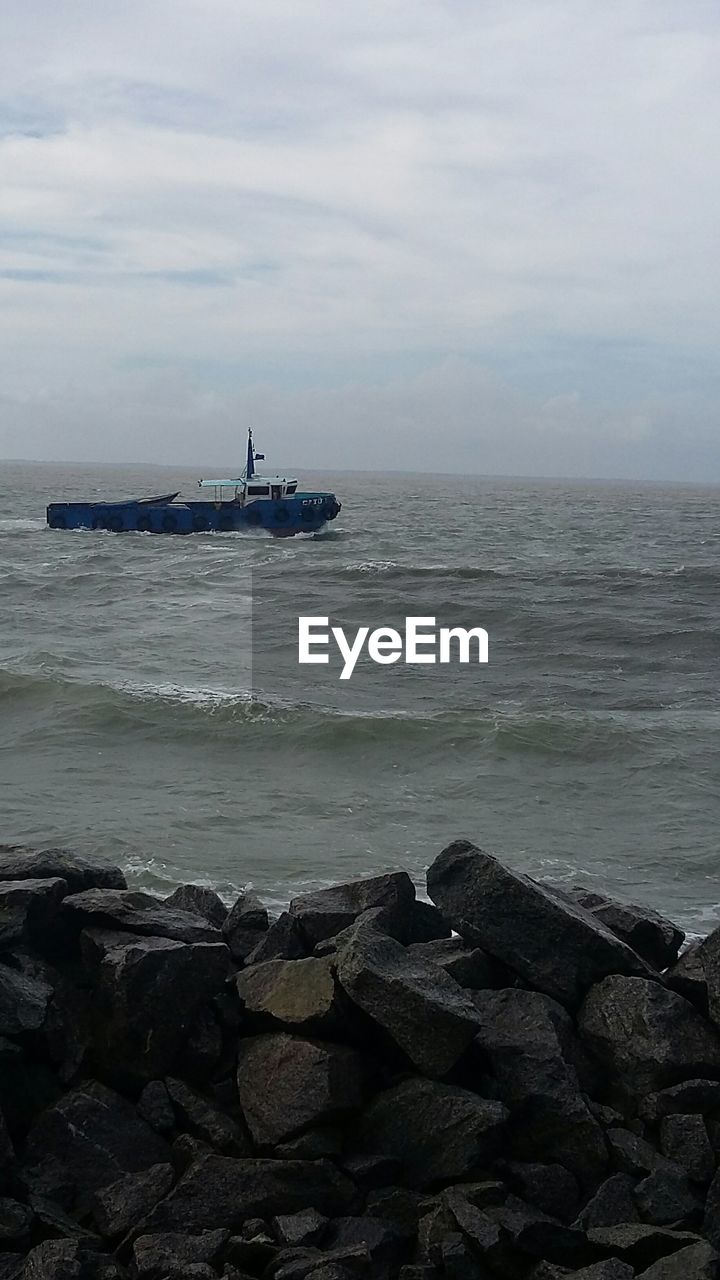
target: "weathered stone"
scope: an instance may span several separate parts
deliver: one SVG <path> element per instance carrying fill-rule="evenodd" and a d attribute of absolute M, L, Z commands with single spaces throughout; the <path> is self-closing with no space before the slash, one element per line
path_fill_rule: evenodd
<path fill-rule="evenodd" d="M 683 1168 L 691 1180 L 701 1183 L 709 1182 L 715 1171 L 715 1155 L 709 1139 L 704 1119 L 700 1114 L 684 1115 L 673 1115 L 662 1117 L 660 1128 L 660 1145 L 664 1154 Z"/>
<path fill-rule="evenodd" d="M 5 964 L 0 964 L 0 1036 L 16 1036 L 35 1031 L 42 1027 L 47 1017 L 48 1007 L 53 995 L 53 989 L 45 982 L 39 979 L 35 979 Z"/>
<path fill-rule="evenodd" d="M 574 1174 L 584 1186 L 595 1186 L 607 1167 L 607 1149 L 603 1131 L 590 1113 L 581 1093 L 577 1073 L 570 1060 L 574 1039 L 573 1026 L 565 1010 L 549 997 L 540 993 L 516 989 L 474 992 L 473 999 L 481 1021 L 478 1041 L 487 1057 L 499 1098 L 511 1109 L 510 1142 L 513 1155 L 521 1159 L 556 1161 Z"/>
<path fill-rule="evenodd" d="M 638 1222 L 639 1215 L 633 1194 L 635 1180 L 625 1173 L 616 1173 L 605 1179 L 585 1205 L 578 1216 L 576 1224 L 586 1230 L 596 1227 L 612 1226 Z"/>
<path fill-rule="evenodd" d="M 271 1280 L 352 1280 L 356 1276 L 366 1276 L 370 1274 L 372 1265 L 368 1250 L 363 1246 L 351 1246 L 327 1252 L 311 1248 L 281 1251 L 265 1274 Z"/>
<path fill-rule="evenodd" d="M 494 1159 L 501 1148 L 508 1112 L 501 1103 L 484 1099 L 467 1090 L 414 1077 L 378 1095 L 360 1115 L 354 1145 L 356 1151 L 384 1154 L 401 1162 L 402 1184 L 423 1189 L 454 1180 L 462 1180 Z"/>
<path fill-rule="evenodd" d="M 45 1240 L 29 1252 L 22 1273 L 22 1280 L 119 1280 L 121 1273 L 115 1262 L 105 1255 L 99 1254 L 82 1242 L 66 1240 Z"/>
<path fill-rule="evenodd" d="M 682 1170 L 670 1168 L 659 1168 L 650 1174 L 635 1187 L 635 1199 L 643 1219 L 649 1223 L 662 1226 L 679 1225 L 689 1225 L 701 1214 L 702 1204 L 692 1189 L 688 1178 Z"/>
<path fill-rule="evenodd" d="M 659 1259 L 684 1247 L 699 1243 L 699 1237 L 693 1233 L 682 1231 L 673 1231 L 666 1228 L 643 1224 L 626 1225 L 590 1229 L 587 1234 L 590 1242 L 629 1263 L 637 1270 L 648 1267 Z"/>
<path fill-rule="evenodd" d="M 147 1280 L 160 1280 L 170 1272 L 176 1272 L 190 1264 L 204 1263 L 211 1264 L 219 1259 L 229 1238 L 229 1232 L 219 1229 L 204 1231 L 193 1235 L 180 1232 L 172 1232 L 141 1235 L 135 1242 L 133 1248 L 133 1261 L 137 1274 Z"/>
<path fill-rule="evenodd" d="M 612 1258 L 591 1265 L 580 1270 L 567 1273 L 567 1280 L 632 1280 L 634 1273 L 632 1266 L 616 1258 Z M 533 1280 L 537 1280 L 534 1273 Z"/>
<path fill-rule="evenodd" d="M 469 945 L 478 946 L 505 963 L 534 987 L 574 1009 L 590 986 L 610 973 L 649 975 L 651 971 L 633 951 L 592 915 L 522 875 L 510 871 L 495 858 L 466 841 L 457 841 L 443 851 L 428 870 L 428 892 L 443 914 Z"/>
<path fill-rule="evenodd" d="M 13 1241 L 19 1241 L 26 1237 L 30 1229 L 34 1216 L 32 1209 L 14 1199 L 4 1197 L 0 1197 L 0 1242 Z"/>
<path fill-rule="evenodd" d="M 299 922 L 288 912 L 284 912 L 270 924 L 266 932 L 262 933 L 255 947 L 245 957 L 246 966 L 276 959 L 293 960 L 304 958 L 308 955 L 308 947 L 303 936 Z"/>
<path fill-rule="evenodd" d="M 339 1121 L 336 1125 L 315 1128 L 307 1131 L 275 1146 L 273 1153 L 276 1157 L 287 1160 L 306 1160 L 315 1161 L 323 1159 L 339 1160 L 343 1148 L 344 1134 Z"/>
<path fill-rule="evenodd" d="M 160 1080 L 152 1080 L 143 1089 L 137 1104 L 138 1114 L 155 1130 L 159 1133 L 169 1132 L 175 1126 L 175 1113 L 165 1083 Z"/>
<path fill-rule="evenodd" d="M 712 1180 L 706 1197 L 705 1212 L 702 1231 L 714 1248 L 720 1250 L 720 1171 L 718 1171 Z"/>
<path fill-rule="evenodd" d="M 720 1024 L 720 928 L 717 928 L 700 943 L 699 957 L 705 977 L 707 988 L 708 1014 L 715 1024 Z"/>
<path fill-rule="evenodd" d="M 708 997 L 707 984 L 702 959 L 702 943 L 696 942 L 690 945 L 680 956 L 676 963 L 670 967 L 664 976 L 665 984 L 693 1004 L 704 1016 L 708 1016 Z"/>
<path fill-rule="evenodd" d="M 366 1248 L 371 1260 L 373 1277 L 379 1280 L 391 1273 L 394 1275 L 406 1249 L 406 1240 L 393 1224 L 374 1216 L 357 1215 L 337 1218 L 329 1223 L 322 1249 L 334 1252 L 362 1247 Z"/>
<path fill-rule="evenodd" d="M 314 1210 L 306 1210 L 290 1214 L 279 1215 L 273 1218 L 271 1224 L 278 1240 L 288 1246 L 310 1246 L 319 1244 L 328 1222 L 326 1217 Z"/>
<path fill-rule="evenodd" d="M 351 1000 L 386 1032 L 419 1070 L 429 1075 L 442 1076 L 454 1066 L 479 1030 L 479 1019 L 470 997 L 436 965 L 423 960 L 391 938 L 369 927 L 359 927 L 337 954 L 337 979 Z"/>
<path fill-rule="evenodd" d="M 179 1116 L 183 1126 L 187 1126 L 191 1132 L 217 1150 L 244 1154 L 248 1154 L 247 1144 L 239 1127 L 232 1118 L 221 1111 L 212 1103 L 196 1093 L 180 1080 L 168 1077 L 165 1083 L 176 1112 Z M 271 1089 L 274 1094 L 274 1081 Z"/>
<path fill-rule="evenodd" d="M 249 1217 L 266 1217 L 313 1208 L 330 1216 L 343 1212 L 350 1204 L 354 1191 L 352 1184 L 327 1162 L 288 1161 L 269 1159 L 237 1159 L 225 1156 L 209 1155 L 193 1162 L 168 1197 L 156 1207 L 146 1223 L 148 1231 L 182 1230 L 195 1232 L 214 1227 L 236 1229 Z"/>
<path fill-rule="evenodd" d="M 676 961 L 685 936 L 683 931 L 666 918 L 649 908 L 617 901 L 602 894 L 582 887 L 574 887 L 570 892 L 572 897 L 581 907 L 590 912 L 636 952 L 643 959 L 654 968 L 662 972 Z"/>
<path fill-rule="evenodd" d="M 513 1162 L 507 1166 L 505 1173 L 511 1187 L 522 1199 L 562 1222 L 570 1222 L 575 1218 L 579 1205 L 579 1190 L 577 1180 L 569 1170 L 556 1163 Z"/>
<path fill-rule="evenodd" d="M 468 948 L 459 937 L 454 937 L 410 945 L 407 949 L 410 954 L 418 956 L 421 960 L 431 962 L 438 965 L 461 986 L 474 990 L 491 989 L 499 989 L 512 986 L 512 976 L 504 965 L 478 948 Z"/>
<path fill-rule="evenodd" d="M 241 1041 L 239 1045 L 237 1081 L 240 1101 L 245 1119 L 255 1142 L 261 1147 L 275 1144 L 316 1125 L 327 1124 L 358 1109 L 362 1100 L 363 1067 L 359 1054 L 347 1047 L 278 1033 L 260 1036 Z"/>
<path fill-rule="evenodd" d="M 82 1225 L 54 1201 L 39 1195 L 30 1195 L 29 1204 L 38 1222 L 51 1231 L 55 1235 L 68 1239 L 79 1240 L 93 1247 L 101 1247 L 102 1241 L 97 1232 Z"/>
<path fill-rule="evenodd" d="M 639 1101 L 638 1114 L 644 1122 L 654 1124 L 661 1120 L 664 1116 L 702 1114 L 720 1109 L 720 1081 L 704 1079 L 686 1081 L 655 1093 L 648 1094 Z"/>
<path fill-rule="evenodd" d="M 155 1132 L 140 1119 L 135 1108 L 118 1094 L 98 1083 L 90 1081 L 69 1092 L 55 1105 L 43 1113 L 28 1136 L 23 1163 L 23 1177 L 33 1192 L 57 1200 L 65 1209 L 75 1205 L 80 1211 L 89 1207 L 92 1194 L 128 1173 L 140 1172 L 156 1164 L 167 1162 L 168 1148 Z"/>
<path fill-rule="evenodd" d="M 425 900 L 416 898 L 411 910 L 410 923 L 407 938 L 407 944 L 422 944 L 437 940 L 450 939 L 452 931 L 450 926 L 436 906 Z"/>
<path fill-rule="evenodd" d="M 336 935 L 349 926 L 368 909 L 382 908 L 386 925 L 400 941 L 410 941 L 415 893 L 415 887 L 406 872 L 396 872 L 335 886 L 297 897 L 290 904 L 290 914 L 298 921 L 309 946 Z"/>
<path fill-rule="evenodd" d="M 645 1176 L 656 1169 L 667 1166 L 667 1159 L 648 1142 L 633 1132 L 622 1128 L 611 1128 L 606 1131 L 606 1138 L 611 1155 L 612 1162 L 617 1170 L 637 1178 Z"/>
<path fill-rule="evenodd" d="M 408 1189 L 390 1186 L 380 1190 L 372 1191 L 368 1194 L 366 1202 L 366 1213 L 370 1216 L 377 1217 L 392 1224 L 397 1234 L 407 1241 L 414 1241 L 417 1235 L 419 1216 L 419 1207 L 423 1202 L 422 1194 Z"/>
<path fill-rule="evenodd" d="M 115 1182 L 99 1190 L 93 1198 L 93 1217 L 101 1234 L 106 1237 L 122 1236 L 139 1221 L 143 1219 L 158 1202 L 167 1195 L 173 1184 L 173 1166 L 168 1163 L 152 1166 L 144 1172 L 127 1175 Z"/>
<path fill-rule="evenodd" d="M 116 1078 L 144 1082 L 170 1072 L 188 1035 L 198 1010 L 222 987 L 227 973 L 227 950 L 222 944 L 204 943 L 187 944 L 167 938 L 94 933 L 88 934 L 88 942 L 102 957 L 95 971 L 94 1055 L 106 1072 Z"/>
<path fill-rule="evenodd" d="M 310 958 L 293 961 L 276 960 L 254 965 L 238 974 L 236 978 L 237 991 L 247 1013 L 261 1022 L 312 1034 L 338 1031 L 344 1025 L 335 982 L 333 958 Z"/>
<path fill-rule="evenodd" d="M 380 1153 L 375 1154 L 356 1154 L 344 1155 L 342 1162 L 342 1168 L 359 1186 L 370 1189 L 377 1188 L 386 1188 L 395 1184 L 401 1173 L 401 1165 L 399 1159 Z"/>
<path fill-rule="evenodd" d="M 228 909 L 216 892 L 209 888 L 194 884 L 182 884 L 168 897 L 164 901 L 166 907 L 198 915 L 203 918 L 216 929 L 222 929 L 228 915 Z"/>
<path fill-rule="evenodd" d="M 612 975 L 593 987 L 583 1004 L 578 1021 L 581 1036 L 588 1047 L 603 1065 L 622 1079 L 624 1085 L 640 1095 L 695 1077 L 720 1075 L 720 1036 L 686 1000 L 657 983 L 640 978 Z"/>
<path fill-rule="evenodd" d="M 636 1280 L 717 1280 L 719 1255 L 707 1242 L 703 1241 L 683 1248 L 667 1257 L 660 1259 L 639 1275 Z"/>
<path fill-rule="evenodd" d="M 256 894 L 251 891 L 244 891 L 237 900 L 230 911 L 223 925 L 223 937 L 235 960 L 242 961 L 257 947 L 268 928 L 269 922 L 267 909 Z"/>
<path fill-rule="evenodd" d="M 35 849 L 18 845 L 0 845 L 0 881 L 60 878 L 66 882 L 71 893 L 78 893 L 91 888 L 126 889 L 125 877 L 119 868 L 94 863 L 70 851 L 61 849 Z"/>
<path fill-rule="evenodd" d="M 163 938 L 185 943 L 222 942 L 221 932 L 197 914 L 168 906 L 160 899 L 140 891 L 105 889 L 91 889 L 67 896 L 60 905 L 59 915 L 68 927 L 79 931 L 84 928 L 96 928 L 108 930 L 118 930 L 142 937 Z"/>
<path fill-rule="evenodd" d="M 47 933 L 52 926 L 60 902 L 69 891 L 66 881 L 56 877 L 44 879 L 18 880 L 0 880 L 0 951 L 22 943 L 44 947 Z"/>

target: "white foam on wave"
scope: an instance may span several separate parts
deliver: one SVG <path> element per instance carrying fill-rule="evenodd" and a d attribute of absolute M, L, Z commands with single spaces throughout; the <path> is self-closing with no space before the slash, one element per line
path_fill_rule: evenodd
<path fill-rule="evenodd" d="M 162 699 L 177 704 L 188 704 L 206 709 L 211 709 L 252 703 L 251 689 L 231 690 L 219 688 L 183 685 L 171 682 L 154 683 L 149 681 L 120 680 L 106 685 L 115 691 L 144 700 Z"/>
<path fill-rule="evenodd" d="M 40 518 L 35 519 L 29 518 L 6 518 L 0 520 L 0 532 L 34 532 L 45 528 L 46 524 L 45 520 Z"/>

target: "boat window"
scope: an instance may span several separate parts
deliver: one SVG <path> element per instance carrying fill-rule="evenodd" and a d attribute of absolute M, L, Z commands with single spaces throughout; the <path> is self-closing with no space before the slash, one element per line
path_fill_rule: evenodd
<path fill-rule="evenodd" d="M 269 492 L 269 487 L 266 485 L 248 485 L 247 492 L 248 496 L 268 496 Z"/>
<path fill-rule="evenodd" d="M 287 489 L 286 491 L 288 495 L 295 494 L 297 487 L 297 483 L 287 484 Z"/>

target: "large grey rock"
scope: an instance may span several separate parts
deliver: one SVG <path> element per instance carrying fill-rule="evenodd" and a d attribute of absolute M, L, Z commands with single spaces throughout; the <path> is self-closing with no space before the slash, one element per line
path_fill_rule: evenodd
<path fill-rule="evenodd" d="M 345 1046 L 278 1033 L 241 1040 L 239 1045 L 237 1079 L 239 1097 L 244 1116 L 253 1138 L 260 1148 L 284 1141 L 310 1127 L 327 1124 L 349 1115 L 361 1106 L 363 1071 L 360 1055 Z"/>
<path fill-rule="evenodd" d="M 707 991 L 708 1009 L 709 1016 L 716 1024 L 720 1024 L 720 928 L 717 928 L 703 940 L 698 951 L 698 955 L 705 977 Z"/>
<path fill-rule="evenodd" d="M 465 945 L 460 937 L 452 937 L 421 943 L 411 944 L 407 949 L 409 954 L 438 965 L 462 987 L 475 990 L 506 988 L 513 985 L 513 977 L 504 965 L 478 948 L 471 948 Z"/>
<path fill-rule="evenodd" d="M 290 914 L 298 921 L 310 947 L 336 935 L 353 923 L 362 914 L 369 909 L 382 908 L 384 925 L 402 941 L 410 941 L 415 895 L 415 887 L 406 872 L 392 872 L 384 875 L 338 885 L 297 897 L 290 903 Z"/>
<path fill-rule="evenodd" d="M 309 949 L 298 921 L 288 912 L 284 912 L 271 923 L 266 931 L 259 934 L 259 939 L 253 949 L 245 955 L 245 965 L 259 964 L 271 960 L 296 960 L 306 957 Z"/>
<path fill-rule="evenodd" d="M 173 1169 L 170 1163 L 153 1166 L 143 1172 L 125 1175 L 117 1181 L 97 1191 L 93 1199 L 93 1216 L 98 1229 L 104 1237 L 122 1236 L 146 1216 L 155 1205 L 169 1193 L 173 1183 Z"/>
<path fill-rule="evenodd" d="M 529 984 L 574 1009 L 590 986 L 611 972 L 649 976 L 651 969 L 624 943 L 594 916 L 526 877 L 507 869 L 494 857 L 466 841 L 458 841 L 445 848 L 427 872 L 428 893 L 467 944 L 477 946 L 506 963 Z"/>
<path fill-rule="evenodd" d="M 696 1114 L 687 1115 L 675 1114 L 662 1117 L 660 1128 L 660 1145 L 664 1154 L 683 1168 L 691 1180 L 700 1183 L 709 1182 L 715 1171 L 716 1159 L 702 1115 Z"/>
<path fill-rule="evenodd" d="M 196 913 L 169 906 L 160 899 L 139 891 L 95 888 L 67 896 L 62 902 L 59 915 L 69 929 L 95 928 L 125 931 L 139 936 L 163 938 L 189 943 L 204 942 L 222 942 L 221 932 Z"/>
<path fill-rule="evenodd" d="M 664 1226 L 693 1225 L 699 1218 L 702 1208 L 702 1203 L 691 1187 L 689 1180 L 682 1169 L 670 1166 L 666 1168 L 658 1168 L 635 1186 L 634 1196 L 644 1222 Z"/>
<path fill-rule="evenodd" d="M 53 995 L 53 988 L 40 978 L 35 978 L 5 964 L 0 964 L 0 1036 L 19 1036 L 25 1033 L 37 1031 L 45 1022 Z"/>
<path fill-rule="evenodd" d="M 19 845 L 0 845 L 0 881 L 58 878 L 66 882 L 70 893 L 78 893 L 91 888 L 126 889 L 126 879 L 119 868 L 92 862 L 69 850 L 52 848 L 36 849 Z"/>
<path fill-rule="evenodd" d="M 24 880 L 0 880 L 0 950 L 5 950 L 18 944 L 34 945 L 44 950 L 49 931 L 57 914 L 59 903 L 68 892 L 67 881 L 55 877 Z"/>
<path fill-rule="evenodd" d="M 714 1248 L 720 1250 L 720 1171 L 715 1174 L 708 1190 L 705 1205 L 705 1211 L 702 1230 L 703 1235 L 710 1241 Z"/>
<path fill-rule="evenodd" d="M 335 965 L 333 957 L 311 957 L 295 961 L 273 960 L 240 971 L 235 980 L 238 994 L 246 1011 L 259 1026 L 265 1024 L 312 1034 L 334 1033 L 343 1028 L 343 1018 L 335 978 Z"/>
<path fill-rule="evenodd" d="M 622 1080 L 624 1085 L 639 1095 L 658 1090 L 686 1079 L 702 1076 L 720 1076 L 720 1037 L 717 1031 L 682 997 L 658 984 L 641 978 L 613 975 L 594 986 L 583 1004 L 578 1021 L 581 1037 L 600 1062 Z"/>
<path fill-rule="evenodd" d="M 666 918 L 649 908 L 620 902 L 595 891 L 582 887 L 574 887 L 569 895 L 582 907 L 603 923 L 655 969 L 664 970 L 676 961 L 685 936 L 681 929 Z"/>
<path fill-rule="evenodd" d="M 242 961 L 257 947 L 268 929 L 269 921 L 267 909 L 254 892 L 247 890 L 240 895 L 227 916 L 223 926 L 223 936 L 235 960 Z"/>
<path fill-rule="evenodd" d="M 590 1229 L 587 1234 L 590 1243 L 629 1263 L 638 1271 L 687 1246 L 700 1244 L 699 1237 L 693 1233 L 682 1231 L 676 1231 L 646 1224 L 631 1224 L 627 1225 Z"/>
<path fill-rule="evenodd" d="M 145 1225 L 148 1232 L 181 1230 L 193 1233 L 213 1228 L 237 1229 L 250 1217 L 268 1218 L 281 1213 L 292 1213 L 311 1207 L 328 1216 L 337 1216 L 348 1208 L 354 1194 L 353 1184 L 328 1162 L 293 1161 L 273 1159 L 235 1159 L 227 1156 L 207 1155 L 192 1163 L 168 1197 L 155 1208 Z"/>
<path fill-rule="evenodd" d="M 249 1145 L 244 1134 L 237 1123 L 210 1101 L 194 1091 L 181 1080 L 167 1077 L 166 1082 L 168 1093 L 180 1122 L 180 1127 L 186 1127 L 193 1134 L 216 1150 L 233 1154 L 249 1154 Z M 274 1093 L 274 1085 L 270 1092 Z"/>
<path fill-rule="evenodd" d="M 639 1214 L 633 1193 L 635 1182 L 627 1173 L 616 1173 L 604 1180 L 582 1209 L 577 1219 L 577 1225 L 587 1230 L 596 1227 L 613 1226 L 639 1222 Z"/>
<path fill-rule="evenodd" d="M 46 1240 L 32 1248 L 27 1256 L 21 1274 L 23 1280 L 117 1280 L 119 1269 L 113 1259 L 96 1251 L 85 1242 L 76 1240 Z M 6 1270 L 5 1277 L 16 1273 Z"/>
<path fill-rule="evenodd" d="M 572 1173 L 558 1163 L 522 1162 L 514 1161 L 505 1166 L 502 1171 L 513 1191 L 525 1201 L 561 1222 L 570 1222 L 576 1217 L 580 1196 L 578 1182 Z"/>
<path fill-rule="evenodd" d="M 141 1120 L 132 1104 L 100 1083 L 90 1081 L 65 1094 L 61 1100 L 42 1114 L 28 1136 L 23 1159 L 23 1179 L 33 1193 L 56 1200 L 65 1208 L 89 1209 L 93 1193 L 116 1181 L 125 1174 L 139 1172 L 153 1165 L 168 1163 L 168 1148 L 161 1138 Z"/>
<path fill-rule="evenodd" d="M 636 1280 L 717 1280 L 719 1255 L 709 1243 L 703 1241 L 698 1243 L 689 1245 L 666 1257 L 660 1259 L 638 1275 Z"/>
<path fill-rule="evenodd" d="M 194 1264 L 212 1264 L 218 1261 L 229 1238 L 229 1232 L 222 1230 L 208 1230 L 193 1235 L 177 1232 L 142 1234 L 133 1244 L 133 1261 L 136 1274 L 146 1280 L 160 1280 L 169 1274 L 178 1275 Z"/>
<path fill-rule="evenodd" d="M 616 1258 L 611 1258 L 570 1273 L 565 1273 L 568 1280 L 632 1280 L 634 1273 L 632 1266 Z M 532 1279 L 535 1280 L 535 1272 Z"/>
<path fill-rule="evenodd" d="M 434 1076 L 444 1076 L 456 1063 L 478 1032 L 480 1021 L 470 996 L 436 965 L 421 958 L 370 925 L 357 927 L 337 955 L 337 977 L 342 987 L 351 1000 L 385 1031 L 421 1072 Z"/>
<path fill-rule="evenodd" d="M 460 1181 L 492 1162 L 502 1148 L 508 1112 L 500 1102 L 486 1100 L 464 1089 L 420 1078 L 411 1078 L 381 1093 L 365 1108 L 359 1119 L 353 1144 L 356 1151 L 393 1157 L 400 1161 L 403 1185 L 425 1189 L 455 1180 Z"/>
<path fill-rule="evenodd" d="M 228 916 L 228 908 L 216 892 L 208 887 L 194 884 L 182 884 L 170 895 L 164 900 L 166 907 L 199 915 L 215 928 L 221 930 Z"/>
<path fill-rule="evenodd" d="M 85 953 L 94 969 L 94 1054 L 98 1062 L 112 1078 L 146 1082 L 169 1072 L 188 1037 L 200 1008 L 222 989 L 228 970 L 228 953 L 223 944 L 202 942 L 189 944 L 163 937 L 139 937 L 129 934 L 105 934 L 100 931 L 89 931 L 84 941 Z"/>
<path fill-rule="evenodd" d="M 665 984 L 693 1004 L 706 1017 L 708 1013 L 708 993 L 705 972 L 702 961 L 702 942 L 693 942 L 685 950 L 674 964 L 669 968 L 664 976 Z"/>
<path fill-rule="evenodd" d="M 720 1109 L 720 1080 L 686 1080 L 677 1085 L 647 1095 L 641 1099 L 638 1109 L 639 1116 L 646 1123 L 655 1124 L 665 1116 L 703 1114 Z"/>
<path fill-rule="evenodd" d="M 511 1110 L 510 1145 L 516 1158 L 558 1162 L 575 1175 L 583 1186 L 594 1188 L 607 1167 L 608 1155 L 603 1131 L 586 1106 L 573 1060 L 580 1055 L 572 1023 L 566 1011 L 548 996 L 527 990 L 477 991 L 472 996 L 480 1019 L 478 1042 L 487 1057 L 498 1096 Z"/>

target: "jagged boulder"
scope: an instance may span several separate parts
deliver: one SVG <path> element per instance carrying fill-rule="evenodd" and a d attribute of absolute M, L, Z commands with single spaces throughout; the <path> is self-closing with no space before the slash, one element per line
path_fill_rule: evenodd
<path fill-rule="evenodd" d="M 291 901 L 289 911 L 298 923 L 308 944 L 312 946 L 343 931 L 368 909 L 382 908 L 384 927 L 403 942 L 411 939 L 415 887 L 406 872 L 394 872 L 370 878 L 342 884 L 297 897 Z"/>
<path fill-rule="evenodd" d="M 199 1264 L 211 1265 L 218 1262 L 229 1239 L 229 1232 L 224 1230 L 210 1230 L 191 1235 L 179 1232 L 144 1234 L 138 1237 L 133 1246 L 133 1261 L 135 1272 L 145 1280 L 159 1280 L 170 1275 L 188 1274 L 187 1269 Z"/>
<path fill-rule="evenodd" d="M 353 1145 L 355 1151 L 392 1157 L 400 1163 L 402 1184 L 424 1189 L 455 1180 L 460 1181 L 492 1162 L 502 1148 L 508 1111 L 500 1102 L 487 1100 L 465 1089 L 419 1078 L 411 1078 L 379 1094 L 362 1112 L 356 1128 Z"/>
<path fill-rule="evenodd" d="M 716 1159 L 703 1116 L 698 1114 L 671 1114 L 662 1118 L 660 1126 L 660 1144 L 664 1155 L 682 1167 L 693 1182 L 708 1183 L 715 1173 Z"/>
<path fill-rule="evenodd" d="M 603 923 L 655 969 L 662 971 L 675 962 L 685 937 L 684 932 L 671 921 L 649 908 L 617 901 L 601 893 L 577 886 L 570 891 L 571 898 Z"/>
<path fill-rule="evenodd" d="M 436 965 L 423 959 L 372 926 L 360 926 L 355 929 L 337 954 L 337 978 L 351 1000 L 388 1034 L 419 1070 L 431 1076 L 443 1076 L 453 1067 L 477 1033 L 480 1024 L 477 1012 L 469 995 Z"/>
<path fill-rule="evenodd" d="M 165 906 L 173 911 L 176 909 L 198 915 L 203 918 L 216 929 L 222 929 L 228 915 L 228 909 L 218 894 L 210 888 L 195 884 L 189 883 L 180 885 L 175 891 L 164 900 Z"/>
<path fill-rule="evenodd" d="M 706 1022 L 694 1007 L 677 994 L 656 983 L 641 978 L 613 975 L 598 983 L 589 993 L 579 1014 L 578 1027 L 583 1041 L 600 1062 L 639 1096 L 699 1076 L 720 1077 L 720 1036 L 715 1028 Z"/>
<path fill-rule="evenodd" d="M 228 914 L 223 925 L 223 936 L 235 960 L 242 961 L 258 946 L 268 929 L 269 921 L 267 909 L 254 892 L 246 890 L 239 897 Z"/>
<path fill-rule="evenodd" d="M 284 912 L 270 924 L 266 931 L 259 933 L 259 939 L 253 949 L 244 956 L 246 966 L 262 963 L 271 960 L 295 960 L 307 957 L 309 949 L 298 921 L 288 912 Z"/>
<path fill-rule="evenodd" d="M 0 845 L 0 881 L 9 881 L 58 878 L 66 883 L 70 893 L 78 893 L 95 888 L 124 890 L 127 886 L 124 875 L 119 868 L 100 863 L 94 863 L 71 851 L 56 848 L 36 849 L 19 845 Z"/>
<path fill-rule="evenodd" d="M 575 1008 L 591 985 L 611 973 L 651 976 L 652 970 L 622 941 L 589 912 L 518 873 L 512 871 L 468 841 L 458 841 L 445 848 L 427 872 L 428 894 L 468 945 L 477 946 L 507 964 L 531 986 L 555 998 L 568 1007 Z"/>
<path fill-rule="evenodd" d="M 68 893 L 68 883 L 58 877 L 0 881 L 0 952 L 21 944 L 44 949 L 61 901 Z"/>
<path fill-rule="evenodd" d="M 68 931 L 89 928 L 122 931 L 145 937 L 163 938 L 188 943 L 211 942 L 221 943 L 222 937 L 220 931 L 194 912 L 172 907 L 152 895 L 138 891 L 97 888 L 64 897 L 58 917 L 63 920 Z"/>
<path fill-rule="evenodd" d="M 636 1280 L 716 1280 L 720 1255 L 705 1241 L 689 1245 L 670 1255 L 660 1259 L 638 1275 Z"/>
<path fill-rule="evenodd" d="M 18 1036 L 39 1030 L 44 1024 L 53 995 L 53 988 L 40 977 L 34 977 L 6 964 L 0 964 L 0 1036 Z"/>
<path fill-rule="evenodd" d="M 241 1107 L 254 1141 L 261 1148 L 284 1141 L 311 1127 L 328 1124 L 359 1110 L 362 1100 L 363 1065 L 359 1054 L 347 1047 L 278 1033 L 241 1040 L 239 1047 L 237 1081 Z"/>
<path fill-rule="evenodd" d="M 92 1202 L 93 1217 L 98 1229 L 103 1236 L 111 1238 L 123 1235 L 146 1216 L 155 1205 L 168 1194 L 172 1186 L 174 1178 L 172 1165 L 168 1163 L 152 1166 L 145 1171 L 127 1175 L 97 1191 Z"/>
<path fill-rule="evenodd" d="M 704 1016 L 708 1016 L 708 993 L 706 977 L 702 959 L 704 945 L 700 942 L 693 942 L 682 953 L 679 958 L 667 971 L 664 976 L 665 984 L 693 1004 Z"/>
<path fill-rule="evenodd" d="M 513 985 L 513 976 L 504 965 L 478 948 L 472 948 L 465 945 L 460 937 L 453 937 L 412 944 L 407 948 L 408 954 L 438 965 L 461 986 L 472 990 L 501 989 Z"/>
<path fill-rule="evenodd" d="M 335 977 L 335 964 L 332 957 L 310 957 L 293 961 L 273 960 L 244 969 L 235 978 L 237 992 L 246 1012 L 258 1026 L 273 1025 L 309 1034 L 338 1033 L 345 1024 Z"/>

